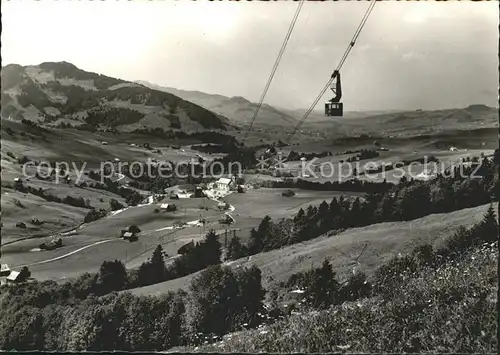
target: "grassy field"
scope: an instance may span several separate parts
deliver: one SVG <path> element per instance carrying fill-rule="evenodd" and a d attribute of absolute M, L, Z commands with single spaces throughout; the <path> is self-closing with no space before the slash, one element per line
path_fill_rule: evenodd
<path fill-rule="evenodd" d="M 63 237 L 63 247 L 52 251 L 34 251 L 42 241 L 41 239 L 29 239 L 7 245 L 2 248 L 3 260 L 13 267 L 21 265 L 38 263 L 68 254 L 87 246 L 107 240 L 112 240 L 102 244 L 98 244 L 60 260 L 66 264 L 75 262 L 76 267 L 80 265 L 82 271 L 92 268 L 98 268 L 104 260 L 121 259 L 125 260 L 127 255 L 132 257 L 161 243 L 165 236 L 172 233 L 171 228 L 175 222 L 187 222 L 197 220 L 202 216 L 213 220 L 220 215 L 213 201 L 193 198 L 174 201 L 178 208 L 177 212 L 155 212 L 161 203 L 156 204 L 132 207 L 94 222 L 86 224 L 69 235 Z M 134 224 L 139 226 L 141 230 L 139 241 L 132 243 L 119 240 L 120 231 Z M 177 232 L 177 236 L 187 234 L 200 234 L 200 227 L 190 227 Z M 44 270 L 58 270 L 63 273 L 68 268 L 62 268 L 56 263 L 45 263 Z M 37 266 L 35 264 L 32 270 L 34 277 L 44 277 L 37 274 Z M 200 210 L 201 205 L 209 210 Z M 210 224 L 205 227 L 210 228 Z M 175 250 L 170 250 L 171 254 Z"/>
<path fill-rule="evenodd" d="M 478 207 L 461 210 L 445 214 L 435 214 L 407 222 L 382 223 L 359 228 L 353 228 L 334 236 L 324 236 L 302 243 L 240 259 L 226 264 L 235 267 L 247 267 L 255 265 L 261 268 L 264 288 L 276 281 L 285 281 L 294 273 L 320 266 L 324 258 L 329 258 L 340 280 L 352 273 L 353 268 L 364 271 L 367 275 L 371 275 L 375 268 L 381 265 L 397 254 L 410 252 L 414 247 L 426 243 L 437 246 L 447 237 L 453 234 L 459 225 L 463 225 L 468 227 L 481 220 L 488 206 L 484 205 Z M 197 273 L 180 279 L 131 290 L 134 295 L 156 295 L 181 288 L 186 288 Z"/>
<path fill-rule="evenodd" d="M 82 222 L 85 215 L 89 210 L 81 208 L 53 202 L 49 202 L 35 195 L 21 193 L 17 191 L 2 189 L 1 203 L 2 217 L 2 245 L 23 238 L 54 233 L 62 229 L 70 228 L 77 225 Z M 34 218 L 43 221 L 43 225 L 34 225 L 29 222 Z M 24 222 L 28 228 L 23 229 L 16 227 L 16 223 Z"/>
<path fill-rule="evenodd" d="M 273 188 L 261 188 L 257 189 L 251 189 L 244 193 L 234 193 L 227 196 L 224 200 L 236 208 L 232 215 L 237 222 L 231 226 L 240 230 L 237 235 L 243 242 L 247 241 L 251 229 L 258 226 L 262 219 L 267 215 L 275 221 L 279 221 L 283 218 L 290 217 L 297 213 L 300 208 L 306 209 L 310 205 L 318 205 L 325 201 L 330 202 L 335 197 L 339 198 L 342 196 L 347 199 L 365 195 L 363 193 L 351 192 L 319 191 L 313 191 L 296 189 L 292 189 L 296 195 L 292 197 L 286 197 L 282 196 L 282 192 L 289 189 Z"/>
<path fill-rule="evenodd" d="M 60 279 L 75 276 L 82 272 L 97 270 L 103 261 L 118 259 L 124 261 L 128 267 L 137 267 L 151 255 L 152 250 L 161 243 L 168 255 L 175 255 L 179 247 L 193 239 L 201 239 L 210 229 L 221 230 L 228 228 L 238 230 L 237 234 L 243 241 L 247 240 L 250 229 L 257 226 L 266 214 L 276 220 L 291 216 L 301 208 L 306 208 L 311 204 L 318 205 L 324 200 L 329 201 L 334 197 L 363 195 L 358 193 L 345 193 L 295 190 L 295 197 L 283 197 L 281 194 L 284 189 L 271 189 L 263 188 L 249 191 L 243 194 L 234 193 L 226 197 L 226 201 L 236 209 L 232 214 L 237 222 L 230 226 L 218 224 L 218 218 L 224 214 L 217 209 L 216 202 L 206 199 L 194 198 L 162 201 L 176 204 L 179 209 L 175 212 L 155 212 L 161 203 L 132 207 L 85 225 L 63 238 L 63 247 L 52 251 L 35 251 L 39 244 L 48 238 L 27 239 L 2 247 L 3 260 L 14 268 L 29 264 L 33 276 L 39 279 Z M 119 239 L 120 231 L 133 224 L 138 225 L 142 231 L 137 242 L 130 243 Z M 174 222 L 186 222 L 198 220 L 202 217 L 208 221 L 204 226 L 188 226 L 181 230 L 171 230 Z"/>

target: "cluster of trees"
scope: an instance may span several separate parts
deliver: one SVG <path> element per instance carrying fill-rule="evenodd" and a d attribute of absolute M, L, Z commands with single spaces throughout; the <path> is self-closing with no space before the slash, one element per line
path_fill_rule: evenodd
<path fill-rule="evenodd" d="M 139 122 L 144 116 L 144 114 L 137 111 L 125 108 L 119 107 L 109 107 L 97 106 L 87 111 L 88 115 L 85 119 L 86 123 L 96 126 L 103 125 L 113 127 L 132 124 Z"/>
<path fill-rule="evenodd" d="M 120 202 L 115 199 L 111 199 L 109 202 L 111 210 L 114 211 L 120 210 L 124 208 L 126 206 L 123 206 Z"/>
<path fill-rule="evenodd" d="M 297 161 L 304 157 L 306 160 L 310 160 L 314 158 L 321 158 L 329 156 L 333 155 L 332 154 L 332 152 L 324 151 L 320 153 L 298 153 L 292 150 L 289 154 L 287 158 L 287 161 Z"/>
<path fill-rule="evenodd" d="M 255 167 L 257 161 L 255 157 L 255 147 L 250 148 L 235 146 L 234 150 L 230 152 L 222 158 L 215 159 L 212 163 L 214 164 L 213 169 L 211 166 L 209 171 L 214 171 L 215 175 L 231 171 L 233 174 L 238 172 L 234 171 L 235 167 L 235 163 L 238 163 L 241 169 L 246 169 Z M 221 169 L 221 163 L 224 168 L 224 170 Z"/>
<path fill-rule="evenodd" d="M 216 114 L 210 111 L 192 103 L 186 101 L 182 101 L 181 106 L 189 118 L 194 121 L 198 123 L 203 127 L 207 129 L 214 129 L 227 130 L 221 118 Z"/>
<path fill-rule="evenodd" d="M 107 215 L 107 211 L 103 209 L 97 209 L 93 208 L 88 212 L 84 218 L 84 223 L 89 223 L 100 219 L 106 216 Z"/>
<path fill-rule="evenodd" d="M 347 301 L 351 301 L 370 296 L 372 292 L 373 287 L 363 272 L 358 272 L 352 275 L 343 283 L 339 282 L 335 273 L 329 260 L 325 259 L 320 267 L 312 268 L 305 272 L 300 272 L 292 275 L 286 283 L 280 283 L 279 287 L 288 291 L 293 289 L 297 289 L 304 292 L 300 297 L 304 300 L 301 303 L 302 307 L 318 309 L 325 309 L 332 305 L 336 305 L 341 304 Z"/>
<path fill-rule="evenodd" d="M 15 189 L 21 192 L 28 193 L 38 196 L 46 200 L 46 201 L 60 203 L 82 208 L 91 209 L 90 200 L 82 198 L 82 196 L 78 197 L 74 197 L 69 195 L 63 198 L 53 195 L 49 193 L 42 188 L 35 189 L 37 188 L 30 186 L 26 186 L 20 182 L 15 185 Z"/>
<path fill-rule="evenodd" d="M 336 275 L 329 261 L 325 259 L 320 267 L 311 269 L 305 272 L 300 272 L 292 275 L 287 282 L 282 282 L 277 286 L 282 290 L 287 290 L 287 294 L 293 289 L 298 289 L 303 292 L 300 296 L 302 300 L 301 305 L 306 308 L 325 309 L 332 305 L 336 305 L 374 295 L 378 295 L 389 300 L 393 295 L 394 289 L 403 282 L 411 274 L 415 275 L 427 268 L 437 269 L 448 262 L 462 258 L 464 254 L 476 247 L 498 241 L 498 222 L 492 205 L 490 205 L 481 222 L 468 229 L 462 226 L 452 235 L 446 239 L 442 247 L 434 250 L 432 245 L 425 244 L 415 247 L 411 253 L 403 256 L 396 256 L 376 269 L 371 283 L 363 272 L 356 272 L 341 283 L 336 279 Z M 283 293 L 280 299 L 284 299 Z"/>
<path fill-rule="evenodd" d="M 347 159 L 346 161 L 349 162 L 356 162 L 354 161 L 369 159 L 374 158 L 379 156 L 379 152 L 378 152 L 374 150 L 369 150 L 363 149 L 359 151 L 359 153 L 354 156 Z"/>
<path fill-rule="evenodd" d="M 318 206 L 309 206 L 306 210 L 300 209 L 293 219 L 285 219 L 274 223 L 269 216 L 264 217 L 257 229 L 251 229 L 249 242 L 247 246 L 235 241 L 230 243 L 232 250 L 230 255 L 235 258 L 275 249 L 315 238 L 332 230 L 341 230 L 354 227 L 359 227 L 382 222 L 405 221 L 411 220 L 435 213 L 445 213 L 460 209 L 478 206 L 489 202 L 493 199 L 498 199 L 499 182 L 498 175 L 494 175 L 494 165 L 488 160 L 484 159 L 480 170 L 483 177 L 479 179 L 473 178 L 462 178 L 458 172 L 450 177 L 441 176 L 434 180 L 427 181 L 409 180 L 403 177 L 398 185 L 394 185 L 385 192 L 367 194 L 363 201 L 357 197 L 352 203 L 342 198 L 333 198 L 329 205 L 325 200 Z M 472 173 L 472 168 L 467 168 L 466 175 Z"/>
<path fill-rule="evenodd" d="M 21 123 L 34 129 L 38 132 L 48 132 L 48 130 L 37 123 L 37 122 L 23 118 L 21 119 Z"/>
<path fill-rule="evenodd" d="M 418 163 L 423 164 L 435 162 L 439 162 L 438 158 L 434 156 L 430 156 L 426 158 L 409 159 L 383 166 L 379 166 L 375 168 L 370 169 L 366 169 L 365 172 L 368 173 L 372 174 L 379 173 L 385 171 L 389 171 L 397 168 L 398 167 L 406 166 L 411 164 L 412 163 Z"/>
<path fill-rule="evenodd" d="M 182 277 L 204 269 L 210 266 L 220 264 L 221 262 L 221 245 L 215 232 L 212 229 L 205 237 L 203 241 L 194 244 L 192 248 L 187 250 L 187 252 L 174 260 L 172 264 L 166 267 L 163 257 L 163 251 L 160 244 L 155 250 L 150 261 L 145 262 L 139 267 L 135 283 L 139 286 L 143 286 L 157 283 Z"/>
<path fill-rule="evenodd" d="M 24 108 L 29 107 L 27 106 L 32 105 L 42 110 L 42 113 L 44 107 L 50 106 L 54 105 L 52 103 L 45 93 L 40 89 L 38 85 L 34 83 L 31 79 L 26 79 L 20 86 L 21 90 L 22 90 L 20 94 L 17 98 L 19 104 Z"/>
<path fill-rule="evenodd" d="M 385 181 L 380 182 L 376 182 L 361 180 L 355 178 L 345 181 L 340 182 L 338 181 L 328 181 L 323 183 L 319 182 L 304 180 L 299 178 L 295 180 L 278 181 L 270 180 L 264 181 L 259 184 L 263 187 L 276 188 L 296 188 L 308 190 L 323 191 L 343 191 L 375 193 L 387 191 L 395 185 Z"/>
<path fill-rule="evenodd" d="M 51 281 L 14 286 L 3 289 L 0 295 L 0 314 L 2 321 L 0 325 L 0 345 L 1 349 L 74 351 L 79 350 L 101 351 L 110 350 L 138 351 L 145 350 L 163 350 L 188 343 L 200 343 L 215 336 L 239 329 L 244 325 L 256 325 L 259 321 L 259 314 L 263 309 L 262 303 L 264 292 L 261 286 L 261 272 L 255 267 L 235 271 L 219 265 L 208 268 L 192 281 L 188 293 L 184 291 L 172 292 L 156 297 L 137 297 L 127 293 L 113 293 L 100 297 L 93 295 L 82 297 L 81 289 L 86 287 L 89 281 L 98 285 L 101 291 L 117 288 L 124 284 L 126 271 L 120 262 L 104 262 L 97 279 L 84 275 L 75 281 L 60 285 Z"/>
<path fill-rule="evenodd" d="M 86 186 L 97 189 L 108 191 L 125 198 L 127 204 L 134 206 L 141 202 L 143 200 L 143 196 L 135 190 L 121 186 L 118 182 L 114 181 L 107 177 L 103 179 L 104 183 L 100 183 L 101 177 L 100 171 L 94 171 L 90 170 L 88 174 L 89 177 L 94 180 L 98 180 L 94 183 L 87 183 Z"/>

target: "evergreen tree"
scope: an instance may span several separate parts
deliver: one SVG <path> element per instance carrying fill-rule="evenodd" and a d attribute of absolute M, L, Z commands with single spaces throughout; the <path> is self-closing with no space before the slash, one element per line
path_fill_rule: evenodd
<path fill-rule="evenodd" d="M 25 280 L 31 277 L 31 272 L 27 266 L 24 266 L 21 270 L 19 276 L 18 276 L 21 280 Z"/>
<path fill-rule="evenodd" d="M 294 222 L 297 224 L 299 224 L 303 222 L 305 215 L 304 209 L 300 208 L 296 215 L 294 217 Z"/>
<path fill-rule="evenodd" d="M 127 272 L 123 263 L 118 260 L 113 261 L 104 261 L 101 266 L 98 278 L 98 285 L 99 289 L 102 294 L 106 294 L 113 291 L 117 291 L 123 289 L 127 282 Z"/>
<path fill-rule="evenodd" d="M 349 301 L 353 301 L 364 297 L 368 297 L 371 293 L 372 287 L 368 282 L 365 273 L 359 272 L 353 275 L 349 278 L 347 284 L 340 290 L 341 298 L 339 302 Z"/>
<path fill-rule="evenodd" d="M 244 245 L 241 243 L 239 238 L 235 235 L 231 239 L 228 245 L 226 258 L 228 259 L 226 260 L 236 260 L 247 255 L 247 251 Z"/>
<path fill-rule="evenodd" d="M 265 246 L 265 241 L 270 237 L 272 225 L 272 222 L 270 217 L 266 215 L 263 219 L 259 225 L 257 230 L 253 229 L 251 230 L 249 243 L 248 248 L 251 255 L 256 254 L 262 251 Z"/>
<path fill-rule="evenodd" d="M 249 240 L 248 245 L 249 254 L 251 255 L 259 253 L 262 250 L 263 246 L 262 236 L 260 234 L 255 228 L 252 228 L 250 232 L 250 236 Z"/>
<path fill-rule="evenodd" d="M 361 205 L 359 197 L 356 197 L 351 207 L 351 208 L 347 214 L 346 219 L 347 219 L 346 223 L 348 227 L 354 227 L 352 226 L 362 225 L 363 219 L 365 219 L 361 215 Z"/>
<path fill-rule="evenodd" d="M 187 310 L 186 318 L 187 328 L 190 334 L 194 337 L 197 333 L 214 334 L 221 335 L 235 328 L 233 322 L 238 302 L 238 283 L 234 274 L 231 268 L 216 265 L 208 268 L 192 281 L 190 287 L 190 301 Z M 196 342 L 195 338 L 192 342 Z"/>
<path fill-rule="evenodd" d="M 236 273 L 239 291 L 238 298 L 238 305 L 236 311 L 236 315 L 234 323 L 239 325 L 247 323 L 249 327 L 256 326 L 260 320 L 257 314 L 263 311 L 263 302 L 265 294 L 265 290 L 262 288 L 261 279 L 261 271 L 257 266 L 253 265 L 251 268 L 242 270 Z"/>
<path fill-rule="evenodd" d="M 151 267 L 152 277 L 154 278 L 155 282 L 160 282 L 165 280 L 166 274 L 166 268 L 163 255 L 163 249 L 161 245 L 158 245 L 155 249 L 152 255 L 150 263 Z"/>
<path fill-rule="evenodd" d="M 210 230 L 206 236 L 204 241 L 201 245 L 201 251 L 200 255 L 204 261 L 204 268 L 212 265 L 220 264 L 221 260 L 221 245 L 218 239 L 218 237 L 214 230 Z"/>
<path fill-rule="evenodd" d="M 491 203 L 481 223 L 479 224 L 478 229 L 479 236 L 483 241 L 488 242 L 493 242 L 498 240 L 499 234 L 499 227 L 497 218 L 492 204 Z"/>
<path fill-rule="evenodd" d="M 316 308 L 323 308 L 327 307 L 335 302 L 336 298 L 338 298 L 339 285 L 335 278 L 335 274 L 329 261 L 325 259 L 321 267 L 313 270 L 310 274 L 305 277 L 306 289 L 305 295 L 311 305 Z"/>
<path fill-rule="evenodd" d="M 320 205 L 318 209 L 319 227 L 319 234 L 320 234 L 327 232 L 330 228 L 331 230 L 332 222 L 331 224 L 332 219 L 330 215 L 329 205 L 324 201 L 320 204 Z"/>

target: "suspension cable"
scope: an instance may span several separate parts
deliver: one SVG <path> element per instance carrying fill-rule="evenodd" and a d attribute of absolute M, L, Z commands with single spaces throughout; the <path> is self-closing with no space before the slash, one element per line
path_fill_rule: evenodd
<path fill-rule="evenodd" d="M 365 24 L 375 5 L 378 0 L 372 0 L 359 25 L 354 34 L 352 39 L 342 57 L 336 69 L 338 71 L 340 71 L 355 43 Z M 335 78 L 331 77 L 321 91 L 312 104 L 300 120 L 289 137 L 287 141 L 288 144 L 298 130 L 299 130 L 303 123 L 314 109 L 319 101 L 321 99 L 332 83 Z"/>
<path fill-rule="evenodd" d="M 278 67 L 285 50 L 288 42 L 293 30 L 305 0 L 300 0 L 299 4 L 293 17 L 283 43 L 273 67 L 270 75 L 266 84 L 263 92 L 260 98 L 259 102 L 251 120 L 250 125 L 242 141 L 244 143 L 248 135 L 252 128 L 258 114 L 262 106 L 265 97 Z"/>

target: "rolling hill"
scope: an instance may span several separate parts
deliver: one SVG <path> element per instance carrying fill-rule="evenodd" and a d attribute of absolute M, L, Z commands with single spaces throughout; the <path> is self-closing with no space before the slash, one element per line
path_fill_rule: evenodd
<path fill-rule="evenodd" d="M 249 123 L 257 107 L 257 103 L 253 103 L 242 97 L 238 96 L 231 97 L 215 94 L 211 94 L 198 91 L 193 91 L 181 90 L 174 88 L 164 87 L 144 81 L 136 81 L 138 83 L 156 90 L 159 90 L 170 93 L 197 104 L 207 109 L 223 116 L 237 123 Z M 260 125 L 280 125 L 293 126 L 297 121 L 294 115 L 275 108 L 267 104 L 263 104 L 256 119 L 256 123 Z"/>
<path fill-rule="evenodd" d="M 113 128 L 123 131 L 130 131 L 139 128 L 181 129 L 185 131 L 226 130 L 233 128 L 228 120 L 221 116 L 172 94 L 151 89 L 142 85 L 82 70 L 67 62 L 48 62 L 33 66 L 23 66 L 12 64 L 3 67 L 1 73 L 2 88 L 1 95 L 2 108 L 1 112 L 3 117 L 10 117 L 17 120 L 26 119 L 45 125 L 57 126 L 64 125 L 80 126 L 85 125 L 101 128 Z"/>
<path fill-rule="evenodd" d="M 436 247 L 441 246 L 445 238 L 455 233 L 460 225 L 468 227 L 480 221 L 489 205 L 484 205 L 460 210 L 448 213 L 430 215 L 411 221 L 381 223 L 364 227 L 348 229 L 338 235 L 326 235 L 301 243 L 243 258 L 226 264 L 234 268 L 247 267 L 255 265 L 262 270 L 264 288 L 269 286 L 275 281 L 286 281 L 292 274 L 305 271 L 313 267 L 318 267 L 325 258 L 329 258 L 339 278 L 344 279 L 350 275 L 354 269 L 362 271 L 369 275 L 379 266 L 394 256 L 400 253 L 404 254 L 409 252 L 418 245 L 428 243 Z M 134 295 L 157 295 L 171 291 L 186 288 L 194 277 L 200 273 L 196 273 L 180 278 L 130 290 Z"/>

